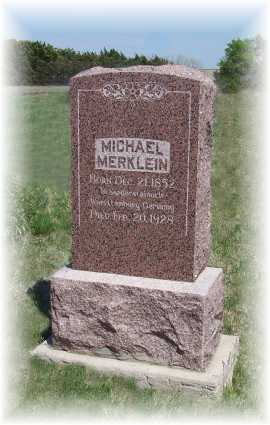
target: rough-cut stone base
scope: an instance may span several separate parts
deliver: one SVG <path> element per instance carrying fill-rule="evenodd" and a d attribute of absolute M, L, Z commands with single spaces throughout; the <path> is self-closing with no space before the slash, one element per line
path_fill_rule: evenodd
<path fill-rule="evenodd" d="M 223 305 L 223 274 L 221 269 L 207 268 L 201 273 L 195 282 L 181 282 L 75 270 L 65 267 L 54 274 L 51 279 L 52 344 L 55 348 L 121 359 L 134 359 L 164 365 L 183 367 L 195 370 L 205 370 L 218 344 L 222 327 Z"/>
<path fill-rule="evenodd" d="M 113 359 L 99 357 L 92 355 L 74 353 L 56 349 L 45 341 L 34 349 L 31 354 L 45 360 L 60 363 L 70 363 L 89 367 L 104 375 L 113 375 L 125 377 L 133 377 L 140 388 L 153 388 L 205 394 L 210 395 L 220 395 L 225 387 L 231 383 L 234 367 L 238 353 L 239 341 L 238 337 L 234 336 L 221 335 L 220 341 L 216 351 L 207 369 L 203 372 L 192 371 L 188 369 L 154 365 L 148 363 L 128 360 L 124 361 Z"/>

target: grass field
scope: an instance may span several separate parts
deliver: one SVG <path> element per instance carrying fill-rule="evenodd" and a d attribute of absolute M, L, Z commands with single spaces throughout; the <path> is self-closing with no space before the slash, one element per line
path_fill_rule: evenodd
<path fill-rule="evenodd" d="M 254 316 L 260 296 L 257 285 L 258 277 L 255 266 L 256 258 L 252 236 L 256 231 L 256 221 L 250 208 L 250 198 L 256 182 L 250 172 L 248 165 L 251 159 L 256 160 L 254 133 L 257 125 L 253 92 L 246 91 L 235 95 L 219 94 L 216 103 L 216 117 L 213 146 L 213 197 L 212 220 L 213 246 L 210 262 L 212 266 L 223 267 L 226 279 L 225 286 L 225 300 L 224 333 L 240 335 L 240 355 L 235 371 L 232 387 L 227 389 L 220 400 L 184 396 L 179 393 L 137 389 L 132 380 L 124 380 L 117 378 L 105 378 L 78 366 L 61 366 L 30 358 L 29 351 L 49 334 L 49 317 L 47 285 L 46 280 L 51 273 L 70 259 L 70 226 L 58 227 L 42 235 L 28 230 L 10 241 L 11 268 L 8 301 L 12 307 L 9 352 L 9 412 L 17 415 L 24 411 L 33 414 L 39 414 L 48 409 L 55 414 L 59 411 L 79 408 L 89 413 L 112 417 L 132 411 L 145 413 L 149 416 L 162 414 L 168 417 L 185 413 L 197 416 L 237 412 L 244 415 L 251 414 L 258 416 L 258 396 L 256 388 L 257 369 L 261 365 L 255 350 L 257 330 Z M 16 183 L 16 193 L 20 192 L 20 187 L 38 184 L 50 189 L 50 196 L 56 196 L 69 189 L 70 163 L 69 124 L 69 104 L 67 88 L 41 89 L 32 88 L 20 91 L 12 90 L 10 96 L 12 105 L 8 126 L 12 146 L 9 150 L 9 171 Z M 11 199 L 17 196 L 11 190 Z M 16 128 L 14 122 L 20 123 Z"/>

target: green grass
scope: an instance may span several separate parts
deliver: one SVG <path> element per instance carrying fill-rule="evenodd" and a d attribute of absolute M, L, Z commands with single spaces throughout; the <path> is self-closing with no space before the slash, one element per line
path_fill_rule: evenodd
<path fill-rule="evenodd" d="M 18 181 L 24 184 L 30 183 L 39 184 L 61 190 L 68 190 L 69 184 L 70 168 L 69 109 L 69 104 L 68 91 L 66 87 L 61 89 L 53 87 L 46 91 L 42 88 L 37 87 L 34 91 L 29 88 L 19 89 L 17 96 L 15 91 L 9 88 L 10 93 L 11 105 L 8 123 L 8 134 L 12 141 L 13 145 L 9 153 L 9 168 L 15 174 Z M 17 124 L 19 120 L 20 125 Z"/>
<path fill-rule="evenodd" d="M 26 92 L 18 94 L 11 92 L 11 99 L 17 107 L 12 108 L 10 119 L 21 113 L 22 123 L 12 136 L 14 150 L 10 157 L 15 171 L 15 180 L 28 188 L 22 193 L 17 187 L 14 203 L 18 212 L 10 221 L 23 231 L 11 232 L 10 252 L 13 269 L 10 279 L 12 283 L 8 296 L 15 308 L 12 315 L 16 348 L 10 358 L 15 365 L 20 357 L 20 369 L 18 373 L 11 371 L 9 381 L 13 392 L 17 387 L 17 396 L 9 410 L 18 413 L 24 410 L 33 413 L 49 408 L 60 409 L 79 408 L 95 414 L 99 412 L 110 417 L 117 411 L 145 412 L 149 415 L 161 413 L 169 416 L 185 413 L 196 416 L 209 415 L 236 410 L 243 413 L 256 412 L 259 397 L 256 391 L 257 368 L 261 364 L 254 349 L 257 329 L 254 323 L 254 312 L 259 301 L 257 282 L 259 278 L 255 269 L 256 255 L 251 235 L 256 232 L 256 221 L 252 214 L 250 204 L 251 192 L 254 188 L 253 178 L 248 170 L 249 161 L 254 158 L 256 151 L 253 135 L 257 124 L 254 112 L 254 93 L 247 91 L 232 95 L 219 94 L 216 103 L 216 119 L 213 146 L 213 197 L 212 220 L 213 247 L 210 262 L 212 266 L 223 267 L 225 275 L 225 298 L 224 329 L 225 333 L 240 335 L 240 355 L 235 371 L 232 387 L 228 388 L 220 400 L 184 396 L 180 393 L 138 389 L 132 380 L 102 377 L 90 370 L 77 366 L 65 366 L 50 364 L 30 357 L 28 352 L 49 334 L 48 300 L 46 290 L 46 281 L 51 273 L 70 260 L 70 228 L 67 199 L 63 191 L 68 189 L 70 172 L 69 121 L 69 105 L 67 92 L 65 88 L 35 94 Z M 66 210 L 66 222 L 62 227 L 58 213 L 59 205 Z M 44 195 L 42 189 L 29 189 L 29 184 L 37 184 L 47 187 Z M 45 214 L 49 223 L 40 224 L 41 216 Z"/>

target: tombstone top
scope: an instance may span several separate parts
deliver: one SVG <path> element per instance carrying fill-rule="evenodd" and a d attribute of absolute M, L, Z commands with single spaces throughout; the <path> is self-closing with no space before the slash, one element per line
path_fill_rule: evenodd
<path fill-rule="evenodd" d="M 163 65 L 159 66 L 135 66 L 123 68 L 108 68 L 96 67 L 81 72 L 71 79 L 71 88 L 72 172 L 73 232 L 72 265 L 73 269 L 175 280 L 194 281 L 207 264 L 210 252 L 211 156 L 211 140 L 215 83 L 203 72 L 180 65 Z"/>
<path fill-rule="evenodd" d="M 215 87 L 213 80 L 205 73 L 193 68 L 189 68 L 183 65 L 169 65 L 154 66 L 146 65 L 139 65 L 121 68 L 114 68 L 94 67 L 83 71 L 77 74 L 71 78 L 71 80 L 79 78 L 92 76 L 102 74 L 110 73 L 110 74 L 114 73 L 139 72 L 155 74 L 167 75 L 194 80 L 208 84 Z"/>

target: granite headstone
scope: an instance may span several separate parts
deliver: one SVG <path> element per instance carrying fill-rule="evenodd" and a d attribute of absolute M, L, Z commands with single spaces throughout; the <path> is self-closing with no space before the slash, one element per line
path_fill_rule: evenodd
<path fill-rule="evenodd" d="M 54 347 L 122 359 L 130 359 L 200 370 L 206 368 L 218 344 L 223 322 L 223 270 L 207 267 L 210 249 L 211 155 L 211 138 L 215 87 L 211 79 L 199 71 L 180 66 L 165 65 L 159 67 L 139 66 L 122 69 L 93 68 L 77 75 L 71 79 L 72 171 L 73 235 L 72 265 L 61 269 L 51 277 L 51 289 L 52 340 Z"/>
<path fill-rule="evenodd" d="M 164 65 L 159 67 L 141 66 L 118 69 L 93 68 L 78 74 L 71 81 L 71 108 L 73 163 L 72 188 L 73 210 L 73 244 L 72 265 L 73 269 L 167 279 L 193 281 L 207 265 L 210 249 L 210 214 L 211 134 L 213 111 L 214 84 L 210 78 L 196 70 L 191 70 L 181 66 Z"/>

